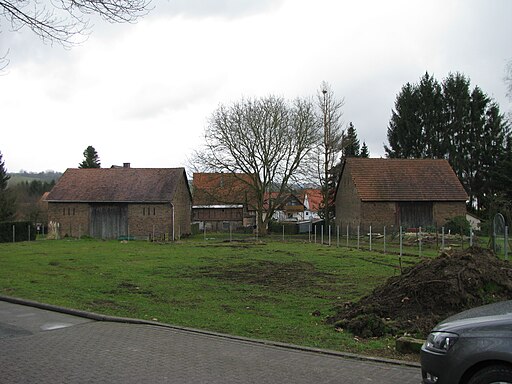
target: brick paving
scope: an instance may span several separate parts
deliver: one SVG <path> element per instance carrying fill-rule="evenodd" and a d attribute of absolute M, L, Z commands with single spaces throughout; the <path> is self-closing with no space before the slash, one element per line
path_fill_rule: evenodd
<path fill-rule="evenodd" d="M 231 383 L 384 383 L 421 383 L 419 367 L 399 365 L 293 349 L 179 329 L 142 324 L 132 324 L 104 321 L 97 321 L 59 314 L 55 322 L 47 311 L 26 307 L 0 301 L 0 383 Z M 44 320 L 37 322 L 38 311 L 43 314 Z M 27 326 L 28 319 L 36 320 Z"/>

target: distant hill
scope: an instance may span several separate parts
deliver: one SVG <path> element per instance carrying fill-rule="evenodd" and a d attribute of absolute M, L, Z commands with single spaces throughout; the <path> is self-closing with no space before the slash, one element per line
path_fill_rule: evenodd
<path fill-rule="evenodd" d="M 30 182 L 34 180 L 37 180 L 45 182 L 57 181 L 61 177 L 62 173 L 61 172 L 49 171 L 36 173 L 34 172 L 27 172 L 23 171 L 18 173 L 7 173 L 10 177 L 8 184 L 11 185 L 15 185 L 25 181 Z"/>

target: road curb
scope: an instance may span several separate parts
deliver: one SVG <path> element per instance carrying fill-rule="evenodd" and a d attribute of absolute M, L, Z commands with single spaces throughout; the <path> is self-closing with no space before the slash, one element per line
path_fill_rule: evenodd
<path fill-rule="evenodd" d="M 295 345 L 267 340 L 255 339 L 192 328 L 163 323 L 159 322 L 132 318 L 118 317 L 80 310 L 63 307 L 15 297 L 0 295 L 0 301 L 3 301 L 66 314 L 98 321 L 121 323 L 141 325 L 150 325 L 187 332 L 204 335 L 218 337 L 230 340 L 294 350 L 350 359 L 410 367 L 419 368 L 420 364 L 418 363 L 400 360 L 373 357 L 350 353 Z"/>

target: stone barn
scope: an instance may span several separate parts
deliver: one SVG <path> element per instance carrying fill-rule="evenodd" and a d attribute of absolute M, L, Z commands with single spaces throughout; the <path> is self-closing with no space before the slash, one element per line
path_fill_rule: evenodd
<path fill-rule="evenodd" d="M 456 216 L 465 216 L 467 195 L 464 189 L 447 160 L 439 159 L 391 159 L 369 158 L 347 158 L 343 162 L 336 193 L 336 222 L 343 230 L 348 226 L 353 232 L 358 225 L 365 232 L 370 226 L 381 231 L 383 226 L 408 229 L 417 228 L 441 227 L 447 220 Z"/>
<path fill-rule="evenodd" d="M 184 168 L 132 168 L 126 163 L 124 167 L 80 169 L 68 169 L 47 196 L 48 210 L 48 220 L 58 223 L 59 236 L 79 237 L 86 235 L 96 238 L 109 239 L 129 238 L 146 239 L 176 239 L 191 232 L 191 216 L 192 200 L 187 178 Z"/>

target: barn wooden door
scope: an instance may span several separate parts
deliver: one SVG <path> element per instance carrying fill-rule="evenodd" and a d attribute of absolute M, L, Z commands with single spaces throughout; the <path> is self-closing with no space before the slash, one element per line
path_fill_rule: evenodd
<path fill-rule="evenodd" d="M 433 202 L 398 202 L 399 219 L 399 223 L 396 223 L 406 228 L 417 228 L 421 227 L 424 228 L 433 225 Z"/>
<path fill-rule="evenodd" d="M 128 236 L 128 210 L 126 204 L 96 204 L 91 206 L 91 212 L 90 235 L 95 238 L 108 239 L 116 239 L 122 236 Z"/>

